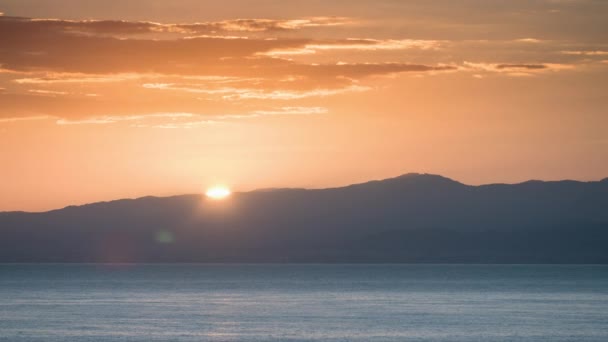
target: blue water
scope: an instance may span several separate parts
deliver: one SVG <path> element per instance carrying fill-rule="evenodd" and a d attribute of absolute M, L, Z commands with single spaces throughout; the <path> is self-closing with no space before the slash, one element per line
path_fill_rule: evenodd
<path fill-rule="evenodd" d="M 514 265 L 64 265 L 26 265 L 0 264 L 0 341 L 402 341 L 608 341 L 608 266 Z"/>

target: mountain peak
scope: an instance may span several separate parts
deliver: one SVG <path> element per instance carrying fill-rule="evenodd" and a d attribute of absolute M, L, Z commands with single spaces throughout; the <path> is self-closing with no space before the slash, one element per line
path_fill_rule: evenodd
<path fill-rule="evenodd" d="M 452 180 L 448 178 L 440 175 L 427 173 L 420 173 L 412 172 L 410 173 L 406 173 L 396 177 L 394 178 L 404 179 L 408 179 L 406 178 L 413 179 L 417 178 L 419 179 L 423 178 L 430 179 L 443 179 Z"/>
<path fill-rule="evenodd" d="M 441 183 L 445 184 L 449 183 L 456 184 L 462 184 L 462 183 L 446 177 L 439 175 L 435 174 L 423 173 L 407 173 L 388 180 L 405 180 L 414 182 L 435 183 Z"/>
<path fill-rule="evenodd" d="M 407 173 L 402 175 L 391 178 L 376 180 L 358 184 L 353 184 L 345 188 L 349 188 L 363 186 L 383 185 L 386 186 L 399 188 L 402 186 L 464 186 L 464 184 L 448 178 L 439 175 L 424 173 Z"/>

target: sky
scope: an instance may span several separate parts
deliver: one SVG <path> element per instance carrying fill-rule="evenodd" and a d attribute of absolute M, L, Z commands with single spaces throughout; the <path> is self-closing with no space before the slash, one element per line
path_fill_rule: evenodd
<path fill-rule="evenodd" d="M 0 210 L 43 211 L 75 204 L 152 195 L 204 193 L 206 188 L 223 183 L 234 191 L 282 187 L 334 187 L 413 172 L 439 174 L 468 184 L 513 183 L 531 179 L 554 180 L 597 180 L 608 177 L 608 2 L 599 0 L 464 1 L 331 1 L 57 0 L 0 0 Z"/>

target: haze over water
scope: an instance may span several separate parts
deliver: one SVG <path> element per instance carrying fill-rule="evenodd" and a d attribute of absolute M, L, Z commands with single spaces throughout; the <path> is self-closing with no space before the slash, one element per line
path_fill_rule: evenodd
<path fill-rule="evenodd" d="M 167 265 L 2 264 L 0 270 L 0 341 L 367 341 L 608 341 L 608 267 L 589 265 L 263 265 L 209 265 L 197 264 Z"/>

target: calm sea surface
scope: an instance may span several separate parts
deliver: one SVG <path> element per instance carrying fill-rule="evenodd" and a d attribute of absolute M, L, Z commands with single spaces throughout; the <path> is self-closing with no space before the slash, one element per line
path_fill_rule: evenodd
<path fill-rule="evenodd" d="M 132 265 L 26 265 L 0 264 L 0 341 L 402 341 L 608 341 L 608 266 L 494 265 Z"/>

